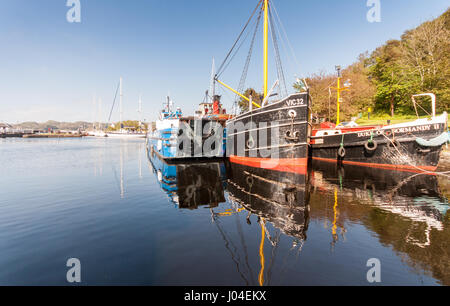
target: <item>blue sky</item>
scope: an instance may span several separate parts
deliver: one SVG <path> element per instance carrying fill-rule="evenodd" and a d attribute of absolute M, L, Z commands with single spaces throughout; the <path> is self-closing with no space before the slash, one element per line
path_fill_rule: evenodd
<path fill-rule="evenodd" d="M 66 19 L 66 0 L 1 0 L 0 5 L 0 110 L 0 121 L 10 122 L 58 120 L 63 121 L 94 120 L 93 97 L 102 98 L 101 120 L 106 121 L 120 75 L 124 78 L 124 114 L 126 119 L 137 119 L 138 96 L 143 95 L 143 117 L 148 121 L 155 119 L 168 92 L 176 105 L 181 107 L 186 115 L 192 114 L 202 100 L 210 81 L 211 61 L 215 56 L 217 67 L 225 56 L 258 0 L 81 0 L 81 23 L 69 23 Z M 381 23 L 369 23 L 366 19 L 368 8 L 365 0 L 334 1 L 330 0 L 273 0 L 298 60 L 298 65 L 281 45 L 284 62 L 287 84 L 292 84 L 296 76 L 304 76 L 323 70 L 332 71 L 336 64 L 347 65 L 352 63 L 360 53 L 374 49 L 390 39 L 398 39 L 403 32 L 443 13 L 450 5 L 449 0 L 381 0 Z M 248 48 L 244 45 L 241 51 L 221 78 L 225 82 L 236 87 L 239 81 Z M 247 85 L 262 89 L 261 64 L 261 34 L 258 38 Z M 220 89 L 225 107 L 231 108 L 233 95 Z M 276 79 L 275 66 L 271 65 L 271 84 Z M 113 120 L 118 120 L 118 109 L 113 113 Z"/>

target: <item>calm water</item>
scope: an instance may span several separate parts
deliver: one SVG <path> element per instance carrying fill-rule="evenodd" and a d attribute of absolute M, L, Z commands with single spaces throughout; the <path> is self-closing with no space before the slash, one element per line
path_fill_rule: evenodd
<path fill-rule="evenodd" d="M 83 139 L 49 140 L 1 139 L 0 147 L 0 285 L 66 285 L 67 259 L 74 258 L 81 260 L 82 285 L 367 285 L 367 262 L 371 257 L 381 260 L 381 285 L 450 285 L 450 213 L 447 199 L 440 192 L 439 182 L 434 176 L 392 172 L 384 170 L 373 171 L 314 164 L 308 175 L 261 174 L 245 168 L 216 163 L 168 167 L 152 157 L 148 158 L 143 140 Z"/>

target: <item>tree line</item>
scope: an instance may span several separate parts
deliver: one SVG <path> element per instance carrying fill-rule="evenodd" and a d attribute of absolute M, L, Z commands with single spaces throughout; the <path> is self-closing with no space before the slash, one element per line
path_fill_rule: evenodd
<path fill-rule="evenodd" d="M 343 116 L 347 119 L 361 113 L 366 113 L 370 108 L 376 113 L 394 115 L 411 115 L 416 113 L 411 101 L 411 95 L 429 92 L 435 93 L 437 97 L 437 112 L 449 111 L 450 102 L 450 8 L 444 14 L 433 20 L 425 22 L 416 28 L 405 32 L 399 40 L 390 40 L 370 54 L 367 52 L 360 55 L 357 61 L 343 70 L 343 81 L 349 79 L 352 85 L 350 92 L 343 92 L 343 102 L 341 109 Z M 313 101 L 313 111 L 322 117 L 335 119 L 336 113 L 336 91 L 330 88 L 336 86 L 336 74 L 319 73 L 306 78 Z M 418 114 L 423 115 L 432 108 L 430 103 L 423 101 L 422 105 L 425 110 Z M 298 84 L 293 86 L 298 88 Z"/>
<path fill-rule="evenodd" d="M 355 62 L 342 70 L 342 83 L 350 79 L 351 86 L 350 91 L 342 92 L 341 117 L 347 120 L 362 113 L 367 113 L 369 109 L 378 114 L 388 114 L 392 116 L 413 115 L 415 111 L 411 101 L 411 95 L 431 92 L 437 95 L 437 112 L 449 111 L 450 104 L 450 7 L 446 12 L 436 19 L 426 22 L 414 29 L 406 31 L 399 40 L 390 40 L 371 53 L 367 52 L 360 55 Z M 335 89 L 338 76 L 334 73 L 319 72 L 311 75 L 305 79 L 311 94 L 313 111 L 318 117 L 336 120 L 336 108 L 337 94 Z M 262 96 L 250 88 L 243 94 L 247 96 L 252 95 L 254 101 L 260 101 Z M 419 114 L 424 115 L 426 111 L 430 112 L 431 104 L 423 99 L 421 104 L 424 108 Z M 248 110 L 248 102 L 242 99 L 239 103 L 242 111 Z M 300 84 L 294 84 L 295 89 L 300 90 Z"/>

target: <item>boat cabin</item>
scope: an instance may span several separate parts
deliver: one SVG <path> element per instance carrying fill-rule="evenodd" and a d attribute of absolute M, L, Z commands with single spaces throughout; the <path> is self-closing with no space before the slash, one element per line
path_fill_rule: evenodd
<path fill-rule="evenodd" d="M 223 106 L 220 101 L 221 97 L 222 96 L 216 95 L 215 95 L 212 100 L 214 101 L 210 102 L 204 102 L 199 105 L 199 108 L 196 114 L 200 118 L 209 116 L 214 115 L 222 115 L 226 114 L 226 109 L 223 109 Z"/>
<path fill-rule="evenodd" d="M 182 117 L 182 113 L 181 108 L 178 107 L 175 112 L 171 111 L 167 105 L 161 112 L 161 120 L 168 119 L 178 119 Z"/>

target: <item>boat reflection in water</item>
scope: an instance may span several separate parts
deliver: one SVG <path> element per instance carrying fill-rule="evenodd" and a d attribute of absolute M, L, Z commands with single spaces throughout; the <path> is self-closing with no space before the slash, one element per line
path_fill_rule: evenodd
<path fill-rule="evenodd" d="M 259 248 L 260 267 L 258 277 L 258 285 L 271 285 L 272 268 L 275 262 L 275 255 L 279 245 L 282 234 L 292 238 L 292 245 L 287 255 L 295 250 L 297 256 L 302 250 L 306 237 L 309 219 L 308 193 L 306 175 L 295 172 L 282 172 L 269 169 L 250 167 L 234 163 L 227 163 L 227 188 L 229 199 L 235 206 L 240 207 L 248 212 L 247 221 L 250 225 L 250 218 L 252 214 L 257 216 L 257 220 L 261 228 L 261 238 Z M 264 250 L 266 242 L 271 248 L 270 257 L 266 258 Z M 281 270 L 279 274 L 284 274 Z"/>
<path fill-rule="evenodd" d="M 227 166 L 227 190 L 231 200 L 238 203 L 249 212 L 256 215 L 266 221 L 271 223 L 274 227 L 279 229 L 286 235 L 298 238 L 302 241 L 306 239 L 306 233 L 308 222 L 308 197 L 306 175 L 292 172 L 282 172 L 266 169 L 249 167 L 237 164 L 229 163 Z"/>
<path fill-rule="evenodd" d="M 159 159 L 157 155 L 150 153 L 149 157 L 153 170 L 157 175 L 160 186 L 169 196 L 170 200 L 181 208 L 196 209 L 203 205 L 210 208 L 211 217 L 208 221 L 213 223 L 224 243 L 225 248 L 236 266 L 239 274 L 246 285 L 270 285 L 271 266 L 275 260 L 274 253 L 283 234 L 293 238 L 291 244 L 290 253 L 299 253 L 305 240 L 308 221 L 307 194 L 305 189 L 306 174 L 289 173 L 243 166 L 238 164 L 224 163 L 202 163 L 176 164 L 170 165 Z M 259 230 L 255 233 L 249 230 L 243 232 L 241 218 L 251 227 L 258 226 Z M 249 249 L 255 239 L 259 241 L 256 249 Z M 265 247 L 272 248 L 271 256 L 265 255 Z M 232 225 L 228 224 L 232 216 L 237 217 L 236 222 L 232 221 Z M 236 238 L 234 232 L 241 233 Z M 224 191 L 225 187 L 227 192 L 225 199 Z"/>
<path fill-rule="evenodd" d="M 220 273 L 233 275 L 226 263 L 232 264 L 233 269 L 241 279 L 239 284 L 251 285 L 304 284 L 349 284 L 368 285 L 365 280 L 367 260 L 376 256 L 387 268 L 383 275 L 383 284 L 416 283 L 418 277 L 428 283 L 436 282 L 450 286 L 450 212 L 447 200 L 441 194 L 436 176 L 424 174 L 346 165 L 342 167 L 325 162 L 313 161 L 308 172 L 300 171 L 283 172 L 246 166 L 234 163 L 219 163 L 167 165 L 150 154 L 150 159 L 161 187 L 180 208 L 196 209 L 200 207 L 209 208 L 210 217 L 199 210 L 200 226 L 209 231 L 215 228 L 217 232 L 204 232 L 208 237 L 217 239 L 201 241 L 216 258 L 220 258 L 224 266 Z M 330 276 L 327 272 L 338 266 L 345 270 L 354 270 L 358 277 L 351 273 Z"/>
<path fill-rule="evenodd" d="M 334 245 L 338 240 L 338 227 L 344 239 L 350 223 L 361 223 L 369 230 L 373 231 L 383 245 L 388 245 L 410 266 L 418 273 L 430 274 L 444 285 L 450 285 L 450 214 L 448 200 L 441 194 L 437 176 L 424 173 L 416 173 L 347 165 L 343 166 L 337 166 L 325 162 L 313 161 L 310 181 L 312 186 L 311 219 L 327 219 L 331 224 Z M 329 201 L 324 200 L 324 194 L 328 194 Z"/>
<path fill-rule="evenodd" d="M 161 188 L 167 193 L 171 201 L 179 206 L 179 208 L 196 209 L 201 206 L 217 207 L 219 203 L 225 202 L 223 183 L 225 179 L 225 167 L 223 163 L 201 163 L 179 164 L 168 164 L 157 157 L 153 152 L 149 152 L 149 160 L 156 175 Z"/>
<path fill-rule="evenodd" d="M 446 200 L 440 193 L 437 176 L 423 173 L 416 173 L 365 167 L 352 166 L 338 167 L 325 162 L 317 161 L 313 161 L 313 176 L 312 183 L 315 187 L 325 189 L 339 189 L 339 196 L 350 197 L 362 200 L 379 208 L 385 211 L 391 212 L 414 221 L 426 223 L 427 232 L 427 238 L 429 241 L 429 231 L 433 228 L 439 230 L 443 230 L 443 222 L 446 214 L 449 208 Z"/>

